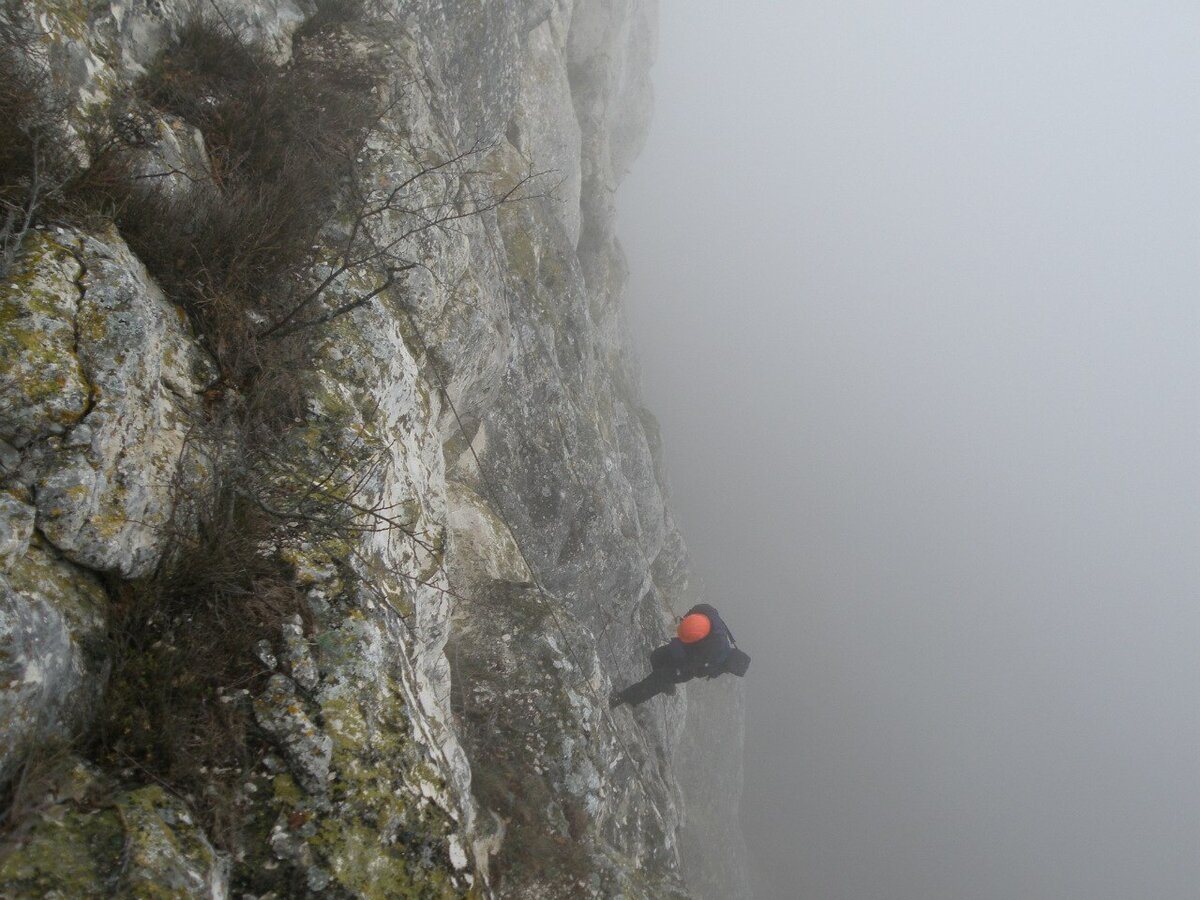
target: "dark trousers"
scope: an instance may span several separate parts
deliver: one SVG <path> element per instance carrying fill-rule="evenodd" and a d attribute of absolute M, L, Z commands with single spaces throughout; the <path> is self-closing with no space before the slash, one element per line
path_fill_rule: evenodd
<path fill-rule="evenodd" d="M 623 702 L 636 706 L 660 694 L 673 694 L 675 684 L 690 680 L 691 676 L 681 671 L 671 664 L 668 647 L 660 647 L 651 653 L 652 672 L 642 680 L 619 692 L 619 696 Z"/>

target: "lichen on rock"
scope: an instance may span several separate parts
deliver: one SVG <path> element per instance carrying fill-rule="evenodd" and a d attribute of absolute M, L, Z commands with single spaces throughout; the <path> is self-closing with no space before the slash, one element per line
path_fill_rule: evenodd
<path fill-rule="evenodd" d="M 324 285 L 304 312 L 320 324 L 299 340 L 280 408 L 256 420 L 254 442 L 230 427 L 255 403 L 256 365 L 218 374 L 188 322 L 115 230 L 95 223 L 35 231 L 0 296 L 0 741 L 0 776 L 10 776 L 40 741 L 64 741 L 93 758 L 32 814 L 0 865 L 0 894 L 86 896 L 665 898 L 748 897 L 738 844 L 690 883 L 683 865 L 737 803 L 737 784 L 724 781 L 702 796 L 681 788 L 678 766 L 717 759 L 696 724 L 704 701 L 685 690 L 634 713 L 610 713 L 604 701 L 614 683 L 634 678 L 690 593 L 687 552 L 670 512 L 656 425 L 642 406 L 620 299 L 627 271 L 614 232 L 613 195 L 647 127 L 655 6 L 652 0 L 525 0 L 519 3 L 267 0 L 228 5 L 210 23 L 265 51 L 254 62 L 284 76 L 312 54 L 332 54 L 366 76 L 380 113 L 314 227 L 311 266 L 295 277 Z M 189 0 L 79 4 L 35 0 L 77 122 L 141 78 L 199 8 Z M 85 728 L 98 705 L 110 712 L 148 684 L 158 700 L 191 704 L 178 721 L 238 723 L 219 773 L 204 766 L 203 745 L 174 769 L 168 740 L 130 762 Z M 147 108 L 136 171 L 181 197 L 194 180 L 224 191 L 222 159 L 185 117 Z M 162 591 L 201 528 L 240 534 L 250 545 L 190 571 L 213 595 Z M 345 249 L 366 208 L 397 192 L 406 204 L 369 217 L 370 236 L 393 266 L 343 265 Z M 245 630 L 245 639 L 210 643 L 244 658 L 176 665 L 185 637 L 207 653 L 204 627 Z M 242 310 L 248 332 L 268 358 L 267 319 L 258 307 Z M 235 498 L 206 519 L 178 500 L 221 493 Z M 127 676 L 101 699 L 113 659 Z M 720 764 L 737 767 L 736 734 Z"/>
<path fill-rule="evenodd" d="M 37 231 L 26 240 L 19 266 L 0 287 L 0 437 L 18 449 L 53 435 L 60 435 L 83 418 L 88 406 L 91 389 L 77 355 L 76 323 L 81 292 L 77 283 L 82 270 L 69 243 L 46 231 Z"/>
<path fill-rule="evenodd" d="M 40 537 L 27 544 L 23 553 L 0 574 L 0 783 L 7 781 L 30 755 L 48 742 L 67 741 L 78 735 L 94 716 L 107 668 L 104 649 L 106 594 L 96 576 L 60 558 Z"/>
<path fill-rule="evenodd" d="M 0 860 L 0 883 L 7 898 L 145 898 L 188 897 L 224 900 L 228 897 L 228 861 L 214 850 L 183 804 L 156 785 L 124 792 L 88 764 L 68 759 L 61 765 L 56 779 L 45 786 L 48 795 L 20 845 Z"/>
<path fill-rule="evenodd" d="M 77 235 L 73 254 L 80 267 L 78 304 L 74 316 L 74 356 L 91 389 L 90 405 L 63 440 L 43 452 L 35 485 L 40 529 L 68 558 L 90 568 L 129 577 L 145 576 L 153 567 L 171 535 L 168 530 L 181 477 L 193 475 L 200 456 L 184 459 L 190 442 L 206 371 L 205 358 L 196 348 L 186 323 L 117 236 Z"/>

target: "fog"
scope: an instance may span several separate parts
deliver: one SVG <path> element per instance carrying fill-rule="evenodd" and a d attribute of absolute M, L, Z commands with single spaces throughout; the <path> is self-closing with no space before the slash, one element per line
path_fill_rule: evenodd
<path fill-rule="evenodd" d="M 661 0 L 656 114 L 648 145 L 619 193 L 620 230 L 631 264 L 630 304 L 648 404 L 662 422 L 675 505 L 700 577 L 754 662 L 749 674 L 743 819 L 759 900 L 1193 900 L 1200 895 L 1200 60 L 1200 5 L 1181 2 L 929 2 Z"/>

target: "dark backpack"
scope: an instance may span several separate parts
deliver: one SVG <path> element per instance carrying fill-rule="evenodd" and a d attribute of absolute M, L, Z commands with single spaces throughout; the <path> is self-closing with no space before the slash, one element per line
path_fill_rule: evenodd
<path fill-rule="evenodd" d="M 745 676 L 749 668 L 751 660 L 750 656 L 736 647 L 734 647 L 724 663 L 723 671 L 739 677 Z"/>

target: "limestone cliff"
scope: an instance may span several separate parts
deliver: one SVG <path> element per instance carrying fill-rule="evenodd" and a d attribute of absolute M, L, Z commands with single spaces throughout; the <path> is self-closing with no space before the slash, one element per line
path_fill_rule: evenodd
<path fill-rule="evenodd" d="M 271 279 L 313 287 L 302 313 L 274 318 L 270 305 L 236 312 L 246 334 L 273 337 L 306 323 L 283 390 L 265 394 L 266 352 L 236 370 L 211 308 L 182 296 L 214 283 L 157 278 L 121 214 L 48 207 L 40 226 L 24 232 L 0 290 L 0 770 L 9 804 L 0 849 L 0 896 L 728 898 L 748 897 L 739 824 L 741 693 L 734 680 L 692 686 L 635 712 L 605 708 L 611 686 L 641 676 L 647 653 L 691 601 L 686 550 L 671 515 L 655 421 L 642 406 L 620 301 L 627 272 L 614 231 L 613 194 L 649 126 L 654 0 L 382 0 L 364 3 L 269 0 L 242 3 L 36 0 L 8 5 L 38 42 L 27 65 L 45 67 L 71 154 L 93 171 L 104 147 L 86 137 L 100 117 L 131 147 L 136 189 L 200 204 L 229 189 L 237 159 L 218 152 L 219 135 L 161 98 L 178 96 L 180 38 L 198 23 L 256 53 L 254 65 L 285 78 L 324 58 L 373 103 L 352 161 L 320 201 L 308 261 Z M 219 581 L 194 548 L 218 548 L 226 565 L 240 532 L 255 535 L 233 574 Z M 178 746 L 157 732 L 227 735 L 229 747 Z M 229 514 L 213 521 L 215 487 L 231 484 Z M 219 103 L 220 87 L 205 83 L 194 116 Z M 121 97 L 139 91 L 135 129 Z M 367 208 L 371 252 L 357 251 Z M 155 77 L 177 94 L 144 88 Z"/>

